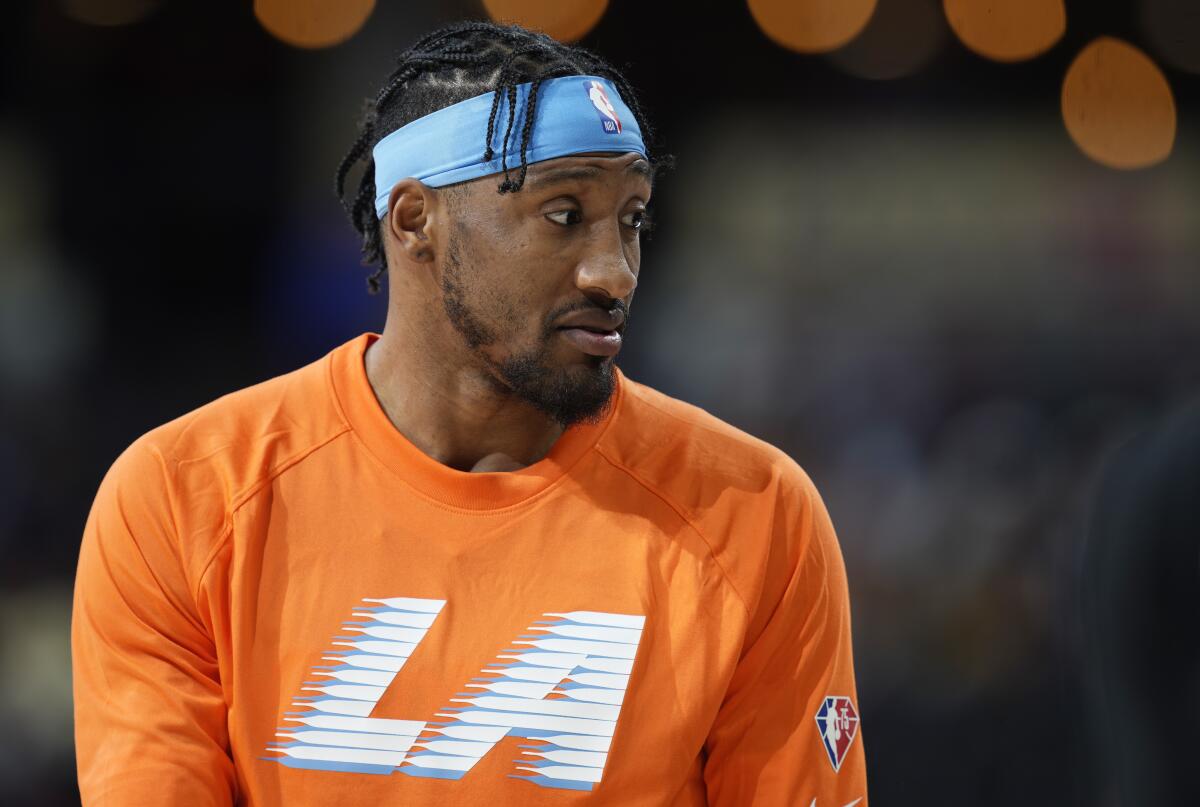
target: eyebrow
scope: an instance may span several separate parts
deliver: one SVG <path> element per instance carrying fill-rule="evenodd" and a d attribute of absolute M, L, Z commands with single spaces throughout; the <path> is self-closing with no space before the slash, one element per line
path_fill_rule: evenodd
<path fill-rule="evenodd" d="M 578 181 L 597 178 L 605 170 L 594 166 L 577 166 L 554 169 L 528 178 L 527 185 L 534 189 L 570 181 Z M 653 184 L 655 170 L 646 160 L 640 159 L 626 166 L 625 172 L 639 175 Z"/>

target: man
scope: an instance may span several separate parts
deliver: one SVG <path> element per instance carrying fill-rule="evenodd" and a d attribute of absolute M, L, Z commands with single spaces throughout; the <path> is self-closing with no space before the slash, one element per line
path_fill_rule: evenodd
<path fill-rule="evenodd" d="M 351 213 L 368 256 L 388 271 L 389 309 L 383 335 L 363 334 L 308 367 L 220 399 L 142 436 L 118 459 L 103 482 L 85 530 L 76 587 L 73 638 L 79 776 L 89 804 L 394 804 L 865 805 L 865 766 L 854 687 L 846 581 L 834 530 L 810 478 L 783 453 L 694 408 L 625 378 L 613 363 L 628 323 L 655 164 L 642 138 L 647 126 L 628 83 L 613 68 L 587 52 L 514 27 L 468 23 L 435 32 L 402 56 L 337 174 L 340 193 L 350 166 L 371 152 Z"/>

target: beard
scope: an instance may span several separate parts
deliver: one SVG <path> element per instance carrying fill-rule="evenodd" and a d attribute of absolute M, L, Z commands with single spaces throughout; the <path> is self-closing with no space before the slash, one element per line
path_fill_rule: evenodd
<path fill-rule="evenodd" d="M 490 368 L 500 387 L 554 420 L 564 428 L 583 422 L 595 423 L 601 420 L 609 407 L 615 387 L 614 363 L 608 358 L 589 356 L 586 364 L 565 367 L 552 364 L 552 341 L 558 333 L 552 322 L 568 311 L 558 310 L 547 317 L 535 345 L 527 350 L 514 353 L 499 362 L 489 356 L 483 348 L 501 343 L 503 335 L 485 321 L 468 301 L 470 285 L 464 278 L 457 233 L 452 233 L 448 244 L 441 285 L 443 308 L 451 324 L 463 339 L 467 348 Z M 567 310 L 579 310 L 577 304 Z"/>

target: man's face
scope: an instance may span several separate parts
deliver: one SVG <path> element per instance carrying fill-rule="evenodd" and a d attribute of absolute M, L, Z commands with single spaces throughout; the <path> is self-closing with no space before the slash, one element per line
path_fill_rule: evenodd
<path fill-rule="evenodd" d="M 498 177 L 487 177 L 460 185 L 447 195 L 450 209 L 448 238 L 442 260 L 442 303 L 449 321 L 500 388 L 511 392 L 566 426 L 601 416 L 614 389 L 613 360 L 621 344 L 640 265 L 639 232 L 651 194 L 650 165 L 637 154 L 567 156 L 531 165 L 521 192 L 497 194 Z"/>

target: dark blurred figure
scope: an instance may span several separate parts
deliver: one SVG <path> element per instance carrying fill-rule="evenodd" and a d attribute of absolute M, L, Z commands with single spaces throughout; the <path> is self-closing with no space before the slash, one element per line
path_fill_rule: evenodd
<path fill-rule="evenodd" d="M 1102 471 L 1089 520 L 1083 559 L 1081 587 L 1085 659 L 1083 669 L 1098 754 L 1096 769 L 1111 777 L 1106 788 L 1117 803 L 1130 807 L 1200 804 L 1195 758 L 1200 746 L 1200 520 L 1200 398 L 1130 439 L 1115 451 Z"/>

